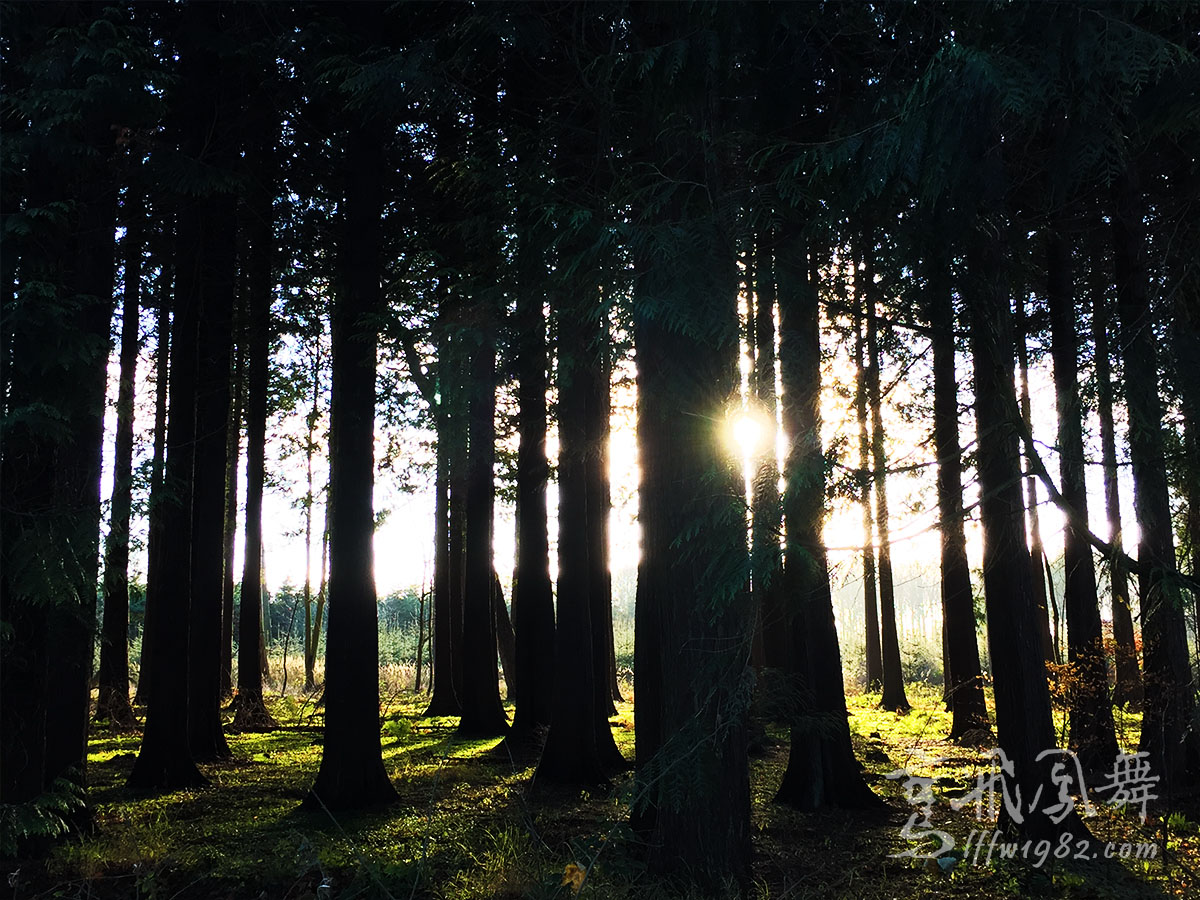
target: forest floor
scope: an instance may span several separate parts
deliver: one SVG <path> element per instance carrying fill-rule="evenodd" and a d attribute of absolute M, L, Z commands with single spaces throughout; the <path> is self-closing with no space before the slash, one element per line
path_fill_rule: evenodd
<path fill-rule="evenodd" d="M 355 898 L 568 898 L 585 876 L 580 896 L 628 900 L 686 895 L 684 886 L 652 881 L 643 869 L 637 840 L 627 825 L 632 776 L 625 775 L 604 792 L 530 793 L 531 767 L 514 761 L 493 741 L 457 741 L 452 719 L 420 719 L 426 697 L 409 693 L 392 697 L 383 729 L 384 761 L 401 798 L 399 804 L 376 813 L 348 816 L 299 809 L 320 761 L 321 729 L 312 702 L 278 701 L 273 711 L 284 727 L 266 734 L 229 734 L 234 760 L 204 767 L 213 784 L 206 789 L 155 796 L 136 795 L 124 786 L 137 752 L 139 735 L 99 730 L 92 736 L 89 775 L 97 829 L 92 835 L 60 846 L 42 860 L 0 867 L 11 898 L 82 898 L 336 900 Z M 874 789 L 889 800 L 884 812 L 803 814 L 771 802 L 789 753 L 782 731 L 762 735 L 752 763 L 754 898 L 888 898 L 1112 898 L 1200 896 L 1200 815 L 1195 808 L 1141 824 L 1135 812 L 1096 802 L 1088 825 L 1099 839 L 1112 842 L 1114 859 L 1056 859 L 1057 847 L 1014 847 L 1014 858 L 1004 858 L 1005 835 L 991 846 L 992 824 L 975 821 L 975 807 L 952 811 L 949 798 L 965 796 L 987 770 L 991 736 L 981 735 L 977 748 L 946 742 L 950 722 L 934 689 L 911 686 L 912 711 L 902 715 L 877 709 L 877 694 L 849 697 L 855 747 Z M 946 873 L 934 862 L 895 856 L 917 845 L 900 835 L 912 812 L 901 770 L 932 779 L 931 825 L 954 837 L 961 861 Z M 633 706 L 623 703 L 611 723 L 626 758 L 633 755 Z M 1136 745 L 1138 717 L 1117 712 L 1122 746 Z"/>

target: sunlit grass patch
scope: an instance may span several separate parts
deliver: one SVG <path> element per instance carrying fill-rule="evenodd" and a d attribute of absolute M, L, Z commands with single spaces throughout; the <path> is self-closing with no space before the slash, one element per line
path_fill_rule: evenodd
<path fill-rule="evenodd" d="M 422 719 L 429 697 L 406 692 L 390 698 L 381 713 L 381 753 L 400 800 L 389 808 L 353 815 L 300 808 L 320 764 L 323 723 L 318 693 L 268 701 L 282 728 L 271 732 L 227 735 L 234 759 L 202 767 L 212 782 L 207 789 L 146 797 L 124 789 L 141 737 L 98 728 L 91 742 L 89 777 L 97 827 L 94 835 L 55 850 L 46 873 L 64 896 L 149 897 L 200 900 L 211 897 L 349 898 L 567 898 L 574 888 L 563 873 L 587 871 L 583 896 L 611 900 L 651 900 L 689 896 L 685 884 L 654 881 L 644 869 L 645 846 L 627 822 L 634 786 L 633 772 L 621 773 L 606 790 L 563 790 L 544 797 L 529 789 L 535 763 L 512 758 L 500 740 L 459 740 L 455 718 Z M 1100 839 L 1121 842 L 1155 841 L 1164 833 L 1172 861 L 1118 860 L 1109 868 L 1048 866 L 1045 871 L 1010 860 L 934 874 L 907 859 L 891 858 L 909 846 L 899 833 L 910 812 L 902 780 L 884 777 L 901 767 L 934 778 L 935 823 L 961 840 L 975 827 L 971 808 L 952 813 L 948 801 L 971 787 L 987 762 L 982 749 L 948 742 L 950 723 L 938 688 L 909 685 L 910 712 L 904 714 L 879 710 L 877 694 L 849 697 L 851 737 L 868 782 L 890 805 L 881 813 L 804 813 L 773 803 L 789 755 L 788 729 L 770 722 L 756 735 L 750 775 L 752 830 L 755 850 L 753 898 L 854 896 L 857 900 L 944 895 L 996 899 L 1022 894 L 1051 898 L 1138 896 L 1144 890 L 1170 894 L 1178 883 L 1194 889 L 1182 865 L 1200 870 L 1200 815 L 1192 811 L 1141 827 L 1134 812 L 1100 805 L 1089 825 Z M 609 722 L 626 759 L 632 759 L 635 735 L 633 705 L 623 701 Z M 1139 715 L 1117 711 L 1117 723 L 1135 743 Z"/>

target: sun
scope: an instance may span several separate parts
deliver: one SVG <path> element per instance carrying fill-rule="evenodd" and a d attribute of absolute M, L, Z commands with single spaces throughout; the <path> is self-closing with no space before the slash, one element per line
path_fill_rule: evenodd
<path fill-rule="evenodd" d="M 751 406 L 738 408 L 730 412 L 726 419 L 726 441 L 730 451 L 743 460 L 750 460 L 765 450 L 770 440 L 771 430 L 765 413 Z"/>
<path fill-rule="evenodd" d="M 763 434 L 762 423 L 752 416 L 747 414 L 741 414 L 734 419 L 731 426 L 734 443 L 744 455 L 751 456 L 756 452 L 762 442 Z"/>

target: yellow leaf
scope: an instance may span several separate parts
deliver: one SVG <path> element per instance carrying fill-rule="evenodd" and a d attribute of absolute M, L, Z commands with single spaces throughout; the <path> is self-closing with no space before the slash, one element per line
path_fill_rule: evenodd
<path fill-rule="evenodd" d="M 571 884 L 573 887 L 573 893 L 578 894 L 582 887 L 586 874 L 585 870 L 575 863 L 570 863 L 565 867 L 561 885 Z"/>

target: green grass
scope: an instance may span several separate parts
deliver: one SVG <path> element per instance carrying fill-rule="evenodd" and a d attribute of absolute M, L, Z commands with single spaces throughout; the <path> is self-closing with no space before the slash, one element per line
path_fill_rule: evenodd
<path fill-rule="evenodd" d="M 686 885 L 655 882 L 643 871 L 641 847 L 627 825 L 631 775 L 622 775 L 608 792 L 529 792 L 531 766 L 512 759 L 496 741 L 459 741 L 454 734 L 455 719 L 419 719 L 426 698 L 407 692 L 395 696 L 383 721 L 383 759 L 401 798 L 393 807 L 368 814 L 336 815 L 299 808 L 320 763 L 320 717 L 291 700 L 275 701 L 272 710 L 284 727 L 268 734 L 229 734 L 234 761 L 205 767 L 211 787 L 147 797 L 124 788 L 138 748 L 139 736 L 97 731 L 91 742 L 89 771 L 96 832 L 58 847 L 41 863 L 26 861 L 11 882 L 13 897 L 268 898 L 311 900 L 318 898 L 565 898 L 573 895 L 563 873 L 572 864 L 588 871 L 583 897 L 625 899 L 687 896 Z M 901 780 L 884 777 L 898 768 L 935 778 L 934 824 L 961 839 L 975 826 L 969 811 L 951 812 L 948 799 L 972 785 L 985 760 L 983 751 L 946 742 L 950 722 L 936 689 L 909 686 L 910 713 L 899 715 L 877 709 L 877 696 L 862 693 L 849 698 L 851 736 L 870 785 L 891 804 L 882 815 L 839 812 L 805 814 L 771 803 L 788 756 L 785 730 L 772 725 L 752 763 L 752 821 L 755 852 L 753 898 L 855 897 L 864 900 L 929 897 L 1096 897 L 1183 896 L 1198 885 L 1194 872 L 1200 869 L 1200 813 L 1191 808 L 1142 828 L 1134 816 L 1103 806 L 1089 824 L 1105 841 L 1167 841 L 1168 859 L 1036 867 L 1010 860 L 957 868 L 947 876 L 893 855 L 909 846 L 899 833 L 909 814 Z M 619 747 L 632 757 L 633 705 L 623 702 L 612 722 Z M 1137 718 L 1126 714 L 1118 726 L 1136 739 Z"/>

